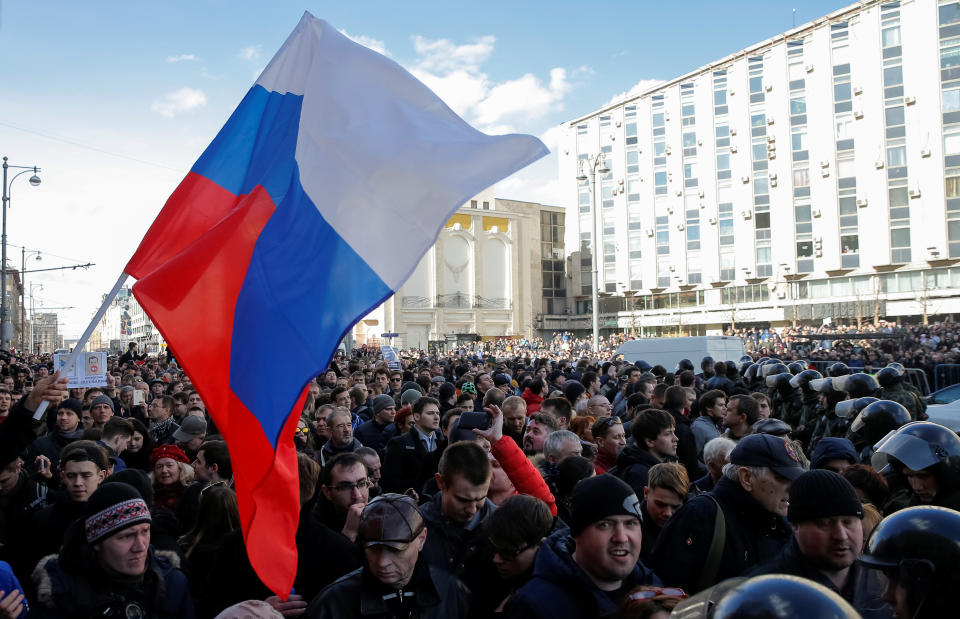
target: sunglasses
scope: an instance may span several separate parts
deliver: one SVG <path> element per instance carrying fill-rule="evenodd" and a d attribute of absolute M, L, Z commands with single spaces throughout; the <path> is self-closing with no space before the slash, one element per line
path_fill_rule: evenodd
<path fill-rule="evenodd" d="M 307 428 L 297 428 L 296 431 L 296 433 L 303 434 L 307 434 L 309 433 L 309 429 Z"/>
<path fill-rule="evenodd" d="M 504 561 L 511 561 L 516 560 L 517 556 L 533 546 L 534 545 L 528 544 L 516 549 L 506 549 L 491 545 L 495 553 L 499 555 Z"/>

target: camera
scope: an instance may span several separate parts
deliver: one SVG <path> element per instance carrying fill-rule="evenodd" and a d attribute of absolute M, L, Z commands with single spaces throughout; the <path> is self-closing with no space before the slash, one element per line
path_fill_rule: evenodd
<path fill-rule="evenodd" d="M 463 440 L 472 441 L 476 440 L 476 436 L 471 430 L 476 429 L 485 430 L 490 428 L 492 420 L 490 414 L 483 412 L 470 412 L 462 414 L 451 429 L 450 433 L 449 442 L 452 443 Z"/>

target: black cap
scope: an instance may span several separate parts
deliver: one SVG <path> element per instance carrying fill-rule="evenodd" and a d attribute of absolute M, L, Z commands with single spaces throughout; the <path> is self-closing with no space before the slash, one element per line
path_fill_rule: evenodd
<path fill-rule="evenodd" d="M 569 524 L 571 535 L 575 537 L 592 524 L 605 518 L 623 515 L 636 517 L 638 520 L 642 520 L 639 501 L 632 487 L 622 480 L 612 475 L 601 475 L 584 479 L 577 483 L 572 493 Z"/>
<path fill-rule="evenodd" d="M 752 434 L 741 439 L 731 453 L 729 460 L 731 464 L 742 466 L 767 467 L 790 480 L 796 479 L 805 472 L 804 468 L 792 444 L 781 438 L 766 434 Z"/>
<path fill-rule="evenodd" d="M 855 516 L 862 519 L 864 514 L 862 504 L 853 486 L 847 479 L 830 470 L 819 469 L 806 472 L 795 480 L 791 485 L 789 495 L 788 519 L 793 524 L 816 519 L 843 516 Z"/>

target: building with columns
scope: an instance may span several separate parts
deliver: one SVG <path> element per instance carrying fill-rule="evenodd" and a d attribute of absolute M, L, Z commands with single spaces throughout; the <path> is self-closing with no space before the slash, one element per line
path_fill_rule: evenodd
<path fill-rule="evenodd" d="M 383 333 L 397 333 L 391 343 L 402 348 L 413 347 L 426 350 L 480 337 L 515 336 L 533 338 L 536 316 L 546 311 L 565 307 L 566 293 L 563 208 L 534 203 L 496 198 L 492 187 L 463 205 L 446 223 L 435 245 L 431 248 L 399 291 L 379 308 L 359 322 L 352 333 L 356 344 L 379 343 Z"/>

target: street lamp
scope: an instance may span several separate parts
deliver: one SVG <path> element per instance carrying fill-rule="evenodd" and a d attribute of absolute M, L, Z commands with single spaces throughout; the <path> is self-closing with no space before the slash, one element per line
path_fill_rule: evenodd
<path fill-rule="evenodd" d="M 6 344 L 12 336 L 12 327 L 7 314 L 7 295 L 6 278 L 7 270 L 6 249 L 7 245 L 6 228 L 6 220 L 7 210 L 10 200 L 10 189 L 16 178 L 29 172 L 33 173 L 29 180 L 30 185 L 37 186 L 42 182 L 37 173 L 41 170 L 35 166 L 16 166 L 8 164 L 8 159 L 5 155 L 2 159 L 3 178 L 2 209 L 2 233 L 0 233 L 2 248 L 0 258 L 0 305 L 0 347 Z M 16 174 L 8 181 L 8 167 L 22 170 Z"/>
<path fill-rule="evenodd" d="M 576 178 L 579 183 L 588 182 L 588 187 L 591 197 L 590 217 L 591 221 L 591 250 L 592 284 L 591 290 L 592 296 L 592 324 L 593 346 L 594 352 L 599 352 L 600 348 L 599 341 L 598 294 L 598 268 L 597 249 L 598 245 L 596 219 L 597 214 L 596 201 L 597 194 L 595 183 L 597 173 L 606 174 L 610 171 L 605 162 L 604 153 L 601 152 L 592 159 L 581 160 L 578 176 Z"/>
<path fill-rule="evenodd" d="M 25 285 L 26 287 L 25 276 L 26 270 L 25 268 L 27 256 L 31 257 L 35 256 L 35 260 L 39 261 L 43 260 L 40 250 L 33 250 L 27 251 L 26 247 L 21 247 L 22 252 L 21 269 L 21 288 L 22 292 L 21 308 L 21 339 L 20 346 L 21 350 L 25 350 L 26 336 L 26 324 L 25 320 L 26 312 L 25 313 L 26 302 Z"/>

